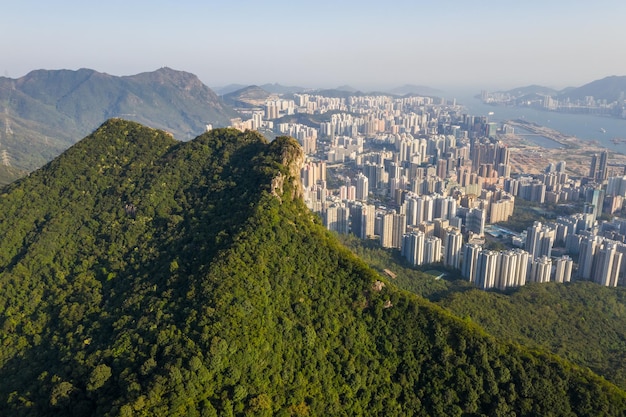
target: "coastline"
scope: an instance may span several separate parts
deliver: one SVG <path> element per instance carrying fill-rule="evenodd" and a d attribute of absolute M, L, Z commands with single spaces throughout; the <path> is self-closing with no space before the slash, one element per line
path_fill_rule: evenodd
<path fill-rule="evenodd" d="M 521 119 L 517 119 L 504 122 L 516 129 L 522 129 L 557 143 L 559 147 L 549 148 L 534 143 L 522 134 L 515 133 L 511 134 L 499 134 L 497 138 L 507 145 L 511 152 L 510 160 L 512 172 L 518 173 L 537 174 L 544 172 L 546 167 L 551 163 L 566 162 L 566 172 L 571 175 L 580 177 L 588 175 L 592 155 L 605 151 L 608 151 L 608 164 L 609 172 L 615 175 L 623 175 L 626 164 L 626 155 L 603 146 L 597 141 L 584 140 L 564 133 L 554 129 Z"/>

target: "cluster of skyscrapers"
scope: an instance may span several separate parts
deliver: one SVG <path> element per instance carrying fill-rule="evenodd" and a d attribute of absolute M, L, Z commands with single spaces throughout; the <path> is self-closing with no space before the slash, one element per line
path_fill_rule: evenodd
<path fill-rule="evenodd" d="M 310 208 L 321 215 L 327 228 L 340 233 L 352 233 L 363 239 L 376 239 L 382 247 L 398 249 L 410 263 L 417 266 L 433 263 L 460 270 L 464 277 L 483 289 L 516 287 L 531 282 L 569 282 L 573 275 L 607 285 L 620 285 L 624 280 L 626 263 L 622 263 L 624 241 L 613 243 L 610 237 L 598 236 L 598 217 L 609 208 L 610 214 L 621 210 L 626 193 L 626 176 L 610 177 L 607 152 L 592 156 L 589 177 L 572 178 L 565 172 L 566 162 L 551 164 L 539 175 L 511 174 L 510 150 L 497 139 L 498 126 L 486 118 L 466 115 L 459 106 L 428 98 L 354 97 L 328 100 L 312 95 L 298 95 L 294 112 L 322 112 L 335 110 L 314 134 L 311 128 L 284 124 L 280 132 L 296 136 L 311 157 L 302 171 L 305 201 Z M 537 222 L 522 235 L 513 237 L 513 249 L 495 251 L 484 248 L 486 225 L 506 221 L 513 215 L 516 198 L 538 203 L 570 203 L 584 205 L 582 212 L 544 224 Z M 333 189 L 329 188 L 326 173 L 327 165 L 333 167 Z M 615 238 L 615 230 L 607 226 L 607 232 Z M 578 273 L 573 262 L 578 259 Z"/>

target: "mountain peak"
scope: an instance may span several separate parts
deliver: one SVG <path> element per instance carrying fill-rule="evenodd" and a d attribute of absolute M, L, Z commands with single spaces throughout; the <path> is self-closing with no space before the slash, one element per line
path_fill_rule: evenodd
<path fill-rule="evenodd" d="M 17 156 L 13 164 L 16 168 L 31 170 L 41 166 L 66 149 L 79 138 L 87 135 L 108 119 L 115 117 L 134 120 L 148 126 L 169 131 L 179 139 L 188 140 L 204 132 L 207 125 L 225 126 L 238 114 L 193 74 L 164 67 L 154 71 L 129 76 L 117 77 L 89 69 L 69 70 L 36 70 L 17 80 L 0 79 L 0 102 L 6 103 L 6 116 L 10 117 L 13 133 L 2 141 L 9 154 Z M 22 151 L 28 149 L 27 155 Z"/>
<path fill-rule="evenodd" d="M 284 186 L 285 180 L 291 181 L 292 186 L 291 199 L 301 199 L 303 196 L 303 187 L 300 178 L 300 173 L 305 161 L 305 157 L 303 149 L 295 139 L 285 136 L 275 138 L 270 145 L 270 152 L 277 156 L 274 156 L 286 170 L 286 172 L 282 172 L 272 180 L 272 192 L 279 198 L 284 195 Z"/>
<path fill-rule="evenodd" d="M 223 98 L 225 102 L 234 106 L 235 107 L 262 107 L 266 100 L 272 96 L 272 94 L 257 85 L 250 85 L 224 95 Z"/>

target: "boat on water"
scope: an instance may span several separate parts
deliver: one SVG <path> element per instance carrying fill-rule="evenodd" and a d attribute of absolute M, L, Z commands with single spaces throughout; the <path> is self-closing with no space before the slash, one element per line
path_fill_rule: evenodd
<path fill-rule="evenodd" d="M 606 133 L 606 129 L 602 128 L 598 129 L 601 131 L 599 132 Z"/>

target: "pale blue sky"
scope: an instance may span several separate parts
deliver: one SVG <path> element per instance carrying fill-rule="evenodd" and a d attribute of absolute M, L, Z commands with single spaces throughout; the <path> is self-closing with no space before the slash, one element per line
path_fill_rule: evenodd
<path fill-rule="evenodd" d="M 287 1 L 112 0 L 97 2 L 90 0 L 18 0 L 2 5 L 0 31 L 0 75 L 18 78 L 35 69 L 68 69 L 89 68 L 115 75 L 127 75 L 154 70 L 163 66 L 195 73 L 208 86 L 222 86 L 230 83 L 257 84 L 272 82 L 310 87 L 334 87 L 347 84 L 360 88 L 396 86 L 408 83 L 441 88 L 465 86 L 494 89 L 536 84 L 559 88 L 578 85 L 611 75 L 626 75 L 626 1 L 533 0 L 529 1 L 460 1 L 349 0 Z"/>

